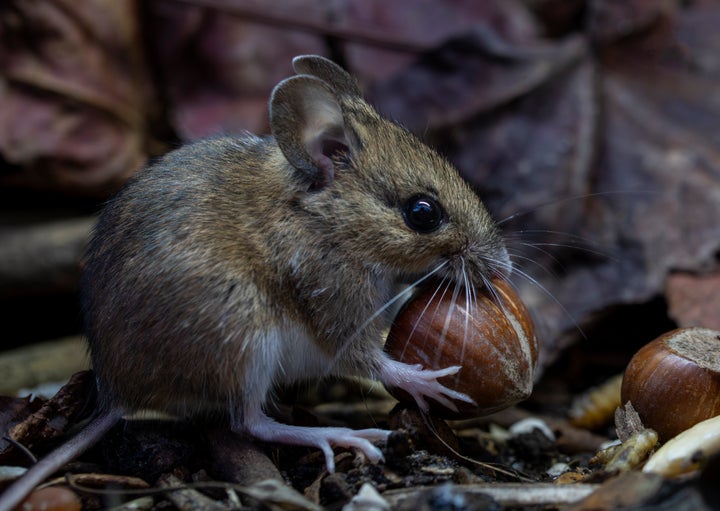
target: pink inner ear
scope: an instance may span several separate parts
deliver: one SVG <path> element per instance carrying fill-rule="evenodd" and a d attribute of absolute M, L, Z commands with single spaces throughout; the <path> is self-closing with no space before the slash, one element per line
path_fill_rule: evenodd
<path fill-rule="evenodd" d="M 322 189 L 330 185 L 334 179 L 334 165 L 332 159 L 327 156 L 321 154 L 316 157 L 315 161 L 316 165 L 321 171 L 320 179 L 313 184 L 313 189 L 317 190 Z"/>
<path fill-rule="evenodd" d="M 313 145 L 311 149 L 311 157 L 317 168 L 321 171 L 321 175 L 317 181 L 313 184 L 313 189 L 317 190 L 327 187 L 334 181 L 335 171 L 335 165 L 333 161 L 333 157 L 342 153 L 346 153 L 350 150 L 345 142 L 336 138 L 323 134 Z"/>

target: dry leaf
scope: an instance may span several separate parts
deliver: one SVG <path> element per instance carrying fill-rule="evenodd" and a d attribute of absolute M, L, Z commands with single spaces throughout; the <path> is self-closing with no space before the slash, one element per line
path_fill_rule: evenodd
<path fill-rule="evenodd" d="M 666 283 L 666 294 L 669 310 L 669 314 L 677 323 L 681 327 L 702 326 L 716 330 L 720 330 L 720 285 L 720 272 L 716 271 L 707 275 L 687 272 L 674 272 L 668 275 Z"/>
<path fill-rule="evenodd" d="M 11 438 L 29 448 L 35 447 L 66 433 L 67 429 L 92 409 L 92 403 L 89 397 L 93 394 L 95 387 L 94 379 L 90 371 L 81 371 L 72 376 L 70 380 L 50 399 L 45 402 L 38 410 L 21 422 L 10 428 L 7 434 Z"/>
<path fill-rule="evenodd" d="M 87 193 L 95 193 L 116 187 L 145 162 L 145 125 L 152 93 L 142 50 L 134 1 L 92 0 L 80 4 L 66 0 L 41 2 L 12 1 L 4 3 L 0 12 L 0 153 L 6 161 L 23 171 L 0 173 L 0 184 Z"/>

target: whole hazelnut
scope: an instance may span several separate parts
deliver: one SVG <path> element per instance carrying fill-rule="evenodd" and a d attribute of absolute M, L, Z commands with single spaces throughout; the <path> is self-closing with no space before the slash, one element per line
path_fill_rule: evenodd
<path fill-rule="evenodd" d="M 530 314 L 508 282 L 498 279 L 492 281 L 492 286 L 471 293 L 462 288 L 452 289 L 437 283 L 424 286 L 399 312 L 389 333 L 385 348 L 391 357 L 407 364 L 419 364 L 428 369 L 441 369 L 452 366 L 462 367 L 456 374 L 440 378 L 439 382 L 451 389 L 464 393 L 475 401 L 475 405 L 453 400 L 458 412 L 451 410 L 432 399 L 428 400 L 431 412 L 444 418 L 466 418 L 485 415 L 510 406 L 528 397 L 532 391 L 534 371 L 537 359 L 537 343 Z M 388 388 L 390 392 L 401 401 L 413 402 L 412 398 L 400 389 Z"/>
<path fill-rule="evenodd" d="M 662 441 L 666 441 L 703 420 L 720 415 L 720 332 L 705 328 L 694 327 L 678 329 L 666 333 L 641 348 L 633 357 L 625 370 L 621 392 L 623 404 L 630 401 L 646 427 L 654 429 Z"/>
<path fill-rule="evenodd" d="M 72 491 L 66 488 L 60 487 L 45 487 L 36 490 L 31 493 L 17 509 L 24 510 L 64 511 L 80 511 L 82 507 L 80 498 Z"/>

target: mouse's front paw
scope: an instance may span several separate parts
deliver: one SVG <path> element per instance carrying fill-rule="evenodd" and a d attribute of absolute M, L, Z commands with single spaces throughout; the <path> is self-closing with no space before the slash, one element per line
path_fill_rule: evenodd
<path fill-rule="evenodd" d="M 474 400 L 465 394 L 451 389 L 440 383 L 438 378 L 455 374 L 460 370 L 460 366 L 452 366 L 444 369 L 434 370 L 424 370 L 420 364 L 410 365 L 387 358 L 385 358 L 381 366 L 379 378 L 387 386 L 399 388 L 411 395 L 420 408 L 425 412 L 429 409 L 426 398 L 430 398 L 451 410 L 457 412 L 457 407 L 452 400 L 475 404 Z"/>

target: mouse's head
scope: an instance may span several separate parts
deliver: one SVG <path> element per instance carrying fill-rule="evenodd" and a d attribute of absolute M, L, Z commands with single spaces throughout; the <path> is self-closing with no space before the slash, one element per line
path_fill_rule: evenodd
<path fill-rule="evenodd" d="M 496 226 L 478 197 L 450 164 L 406 130 L 384 119 L 362 99 L 359 89 L 351 76 L 331 61 L 316 55 L 295 58 L 293 64 L 297 75 L 279 83 L 272 94 L 270 114 L 272 130 L 279 147 L 303 185 L 302 210 L 309 215 L 335 248 L 343 250 L 347 257 L 396 279 L 408 280 L 420 277 L 438 268 L 438 277 L 448 277 L 459 284 L 477 286 L 486 284 L 488 278 L 507 274 L 511 266 L 504 244 Z"/>

